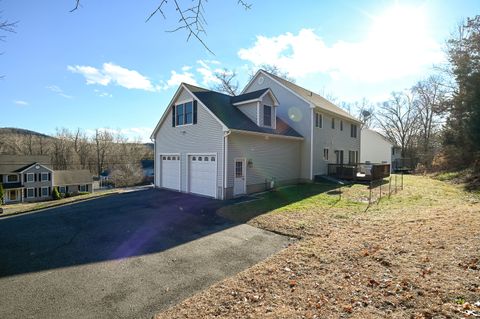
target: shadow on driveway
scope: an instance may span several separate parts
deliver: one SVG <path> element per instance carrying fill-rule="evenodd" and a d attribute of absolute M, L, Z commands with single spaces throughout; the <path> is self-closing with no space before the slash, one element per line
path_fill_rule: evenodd
<path fill-rule="evenodd" d="M 171 191 L 151 189 L 106 197 L 25 215 L 14 216 L 0 220 L 0 277 L 70 266 L 124 258 L 159 252 L 213 233 L 232 227 L 236 223 L 217 216 L 214 211 L 227 203 L 220 201 Z"/>

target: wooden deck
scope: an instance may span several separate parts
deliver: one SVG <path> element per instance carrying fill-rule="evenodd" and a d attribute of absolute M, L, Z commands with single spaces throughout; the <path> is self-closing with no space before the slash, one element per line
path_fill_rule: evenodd
<path fill-rule="evenodd" d="M 354 181 L 370 181 L 382 179 L 390 176 L 390 164 L 364 163 L 357 163 L 355 164 L 328 164 L 328 175 L 336 178 L 345 180 Z"/>

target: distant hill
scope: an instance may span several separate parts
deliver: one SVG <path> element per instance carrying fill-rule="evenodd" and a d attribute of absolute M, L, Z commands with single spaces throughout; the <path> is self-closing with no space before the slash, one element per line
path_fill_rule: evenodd
<path fill-rule="evenodd" d="M 4 127 L 5 128 L 0 128 L 0 135 L 21 135 L 26 136 L 30 135 L 47 138 L 53 138 L 51 136 L 37 132 L 25 129 L 18 128 Z"/>

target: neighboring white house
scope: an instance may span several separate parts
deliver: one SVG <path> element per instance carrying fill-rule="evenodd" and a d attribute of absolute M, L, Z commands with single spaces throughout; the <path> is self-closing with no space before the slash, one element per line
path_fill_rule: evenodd
<path fill-rule="evenodd" d="M 378 163 L 385 163 L 392 164 L 392 153 L 393 145 L 388 139 L 378 132 L 367 128 L 361 129 L 361 139 L 360 162 L 365 163 L 365 162 Z"/>
<path fill-rule="evenodd" d="M 183 83 L 178 88 L 151 136 L 154 140 L 155 156 L 155 186 L 222 199 L 265 190 L 273 186 L 313 181 L 315 175 L 325 175 L 328 171 L 327 164 L 358 162 L 360 150 L 359 122 L 348 113 L 317 94 L 260 69 L 239 96 L 231 96 Z"/>

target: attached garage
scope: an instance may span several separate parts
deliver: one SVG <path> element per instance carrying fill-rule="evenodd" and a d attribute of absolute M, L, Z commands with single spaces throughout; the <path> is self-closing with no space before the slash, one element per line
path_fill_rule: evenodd
<path fill-rule="evenodd" d="M 197 154 L 193 155 L 188 155 L 188 192 L 211 197 L 216 197 L 217 189 L 217 158 L 216 154 Z"/>
<path fill-rule="evenodd" d="M 160 155 L 161 173 L 160 171 L 161 181 L 161 187 L 179 191 L 180 189 L 180 163 L 181 163 L 179 154 L 166 154 L 164 155 Z"/>

